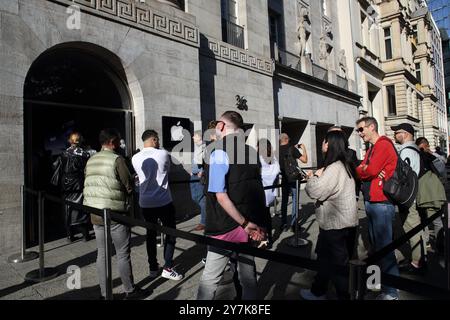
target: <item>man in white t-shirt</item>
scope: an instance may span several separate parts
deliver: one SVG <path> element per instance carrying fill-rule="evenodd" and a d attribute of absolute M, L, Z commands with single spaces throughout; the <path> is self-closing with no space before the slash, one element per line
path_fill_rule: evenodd
<path fill-rule="evenodd" d="M 158 133 L 153 130 L 146 130 L 142 135 L 144 146 L 143 150 L 133 156 L 132 161 L 133 166 L 139 178 L 139 203 L 145 220 L 150 223 L 157 223 L 158 219 L 162 222 L 163 226 L 176 229 L 175 211 L 170 190 L 168 184 L 168 175 L 170 167 L 170 158 L 169 154 L 166 150 L 160 149 Z M 184 277 L 173 269 L 173 256 L 175 248 L 175 237 L 167 235 L 164 248 L 164 256 L 165 262 L 162 274 L 162 277 L 173 280 L 180 280 Z M 149 267 L 150 269 L 150 277 L 153 278 L 159 274 L 159 266 L 157 261 L 156 234 L 156 230 L 147 229 L 147 237 L 146 241 Z"/>

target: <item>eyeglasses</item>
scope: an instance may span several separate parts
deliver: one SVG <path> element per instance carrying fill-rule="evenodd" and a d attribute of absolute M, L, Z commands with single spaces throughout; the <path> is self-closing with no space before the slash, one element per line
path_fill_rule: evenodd
<path fill-rule="evenodd" d="M 355 132 L 362 133 L 363 132 L 365 127 L 368 127 L 366 126 L 362 126 L 364 127 L 360 127 L 354 130 L 357 131 Z"/>

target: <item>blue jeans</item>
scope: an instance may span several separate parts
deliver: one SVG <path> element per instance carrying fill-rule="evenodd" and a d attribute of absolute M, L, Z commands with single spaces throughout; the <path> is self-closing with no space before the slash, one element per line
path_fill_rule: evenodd
<path fill-rule="evenodd" d="M 295 225 L 295 222 L 297 218 L 298 211 L 298 207 L 296 204 L 296 193 L 297 195 L 295 183 L 283 183 L 282 190 L 282 198 L 281 209 L 282 221 L 282 225 L 287 225 L 287 208 L 288 204 L 289 196 L 292 192 L 292 215 L 291 220 L 289 225 L 291 226 Z"/>
<path fill-rule="evenodd" d="M 393 222 L 395 215 L 395 209 L 394 205 L 387 203 L 372 203 L 365 200 L 365 207 L 368 220 L 369 239 L 374 250 L 377 251 L 392 243 L 393 239 Z M 380 260 L 380 267 L 382 272 L 399 277 L 399 271 L 394 251 L 392 251 Z M 398 293 L 397 289 L 390 287 L 382 286 L 382 292 L 398 298 Z"/>
<path fill-rule="evenodd" d="M 197 300 L 213 300 L 226 266 L 231 257 L 235 255 L 233 252 L 219 248 L 208 246 L 208 250 L 205 267 L 199 285 L 197 296 Z M 242 291 L 242 300 L 255 300 L 257 297 L 257 287 L 256 268 L 253 256 L 242 254 L 237 255 L 237 268 L 238 276 Z"/>
<path fill-rule="evenodd" d="M 200 223 L 204 225 L 206 224 L 205 219 L 206 221 L 206 198 L 204 192 L 204 185 L 199 182 L 191 182 L 190 185 L 191 194 L 193 201 L 199 205 L 201 214 L 200 217 Z M 190 180 L 199 180 L 198 176 L 192 175 Z"/>

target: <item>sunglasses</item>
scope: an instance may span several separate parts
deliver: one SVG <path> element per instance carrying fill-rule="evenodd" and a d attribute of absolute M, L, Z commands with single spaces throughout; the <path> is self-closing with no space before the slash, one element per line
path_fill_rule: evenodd
<path fill-rule="evenodd" d="M 367 126 L 360 127 L 355 129 L 356 132 L 361 133 L 365 130 L 363 129 L 369 127 L 369 125 L 365 125 Z"/>

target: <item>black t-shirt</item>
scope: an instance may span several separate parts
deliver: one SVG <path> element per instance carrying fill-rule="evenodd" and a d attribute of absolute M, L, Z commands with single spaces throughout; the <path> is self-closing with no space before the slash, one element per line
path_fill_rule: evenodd
<path fill-rule="evenodd" d="M 283 174 L 284 174 L 284 160 L 285 158 L 288 154 L 290 147 L 293 156 L 295 159 L 299 159 L 302 155 L 300 151 L 295 147 L 287 144 L 288 145 L 280 145 L 279 150 L 279 157 L 280 169 Z"/>

